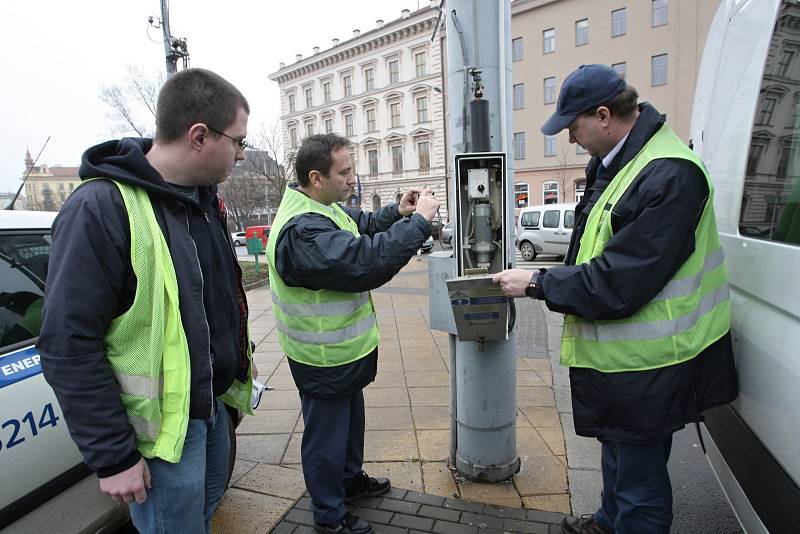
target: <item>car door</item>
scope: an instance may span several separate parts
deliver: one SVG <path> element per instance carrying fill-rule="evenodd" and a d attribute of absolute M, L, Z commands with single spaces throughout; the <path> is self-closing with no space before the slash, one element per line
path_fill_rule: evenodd
<path fill-rule="evenodd" d="M 89 472 L 72 440 L 53 392 L 44 379 L 37 350 L 34 345 L 41 325 L 41 312 L 50 246 L 50 230 L 0 230 L 0 471 L 4 482 L 0 486 L 0 530 L 58 491 L 59 484 L 70 484 L 85 477 Z"/>
<path fill-rule="evenodd" d="M 566 247 L 563 246 L 563 233 L 561 218 L 562 210 L 558 208 L 552 209 L 544 209 L 542 217 L 540 233 L 542 238 L 543 246 L 543 253 L 548 254 L 555 254 L 562 255 L 566 254 Z"/>

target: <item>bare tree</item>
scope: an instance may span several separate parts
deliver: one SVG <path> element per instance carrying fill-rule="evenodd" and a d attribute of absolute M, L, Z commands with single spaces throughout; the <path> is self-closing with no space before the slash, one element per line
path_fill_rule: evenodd
<path fill-rule="evenodd" d="M 223 198 L 237 228 L 243 228 L 262 215 L 270 222 L 274 213 L 279 205 L 286 187 L 291 179 L 293 172 L 293 154 L 288 155 L 284 152 L 281 131 L 279 123 L 274 123 L 268 127 L 262 125 L 255 135 L 249 137 L 249 144 L 253 147 L 245 151 L 245 159 L 234 168 L 230 179 L 220 186 L 220 193 Z"/>
<path fill-rule="evenodd" d="M 574 190 L 574 178 L 570 177 L 568 170 L 571 163 L 570 153 L 571 155 L 570 144 L 565 144 L 562 140 L 559 144 L 559 149 L 557 155 L 558 166 L 555 172 L 556 176 L 556 180 L 558 184 L 561 197 L 560 202 L 568 202 L 567 194 L 568 188 L 569 185 L 569 190 Z"/>
<path fill-rule="evenodd" d="M 101 86 L 99 98 L 110 107 L 109 117 L 114 121 L 116 134 L 134 134 L 141 137 L 151 137 L 154 131 L 156 107 L 158 93 L 164 81 L 162 74 L 149 76 L 139 67 L 128 65 L 126 74 L 121 82 Z"/>

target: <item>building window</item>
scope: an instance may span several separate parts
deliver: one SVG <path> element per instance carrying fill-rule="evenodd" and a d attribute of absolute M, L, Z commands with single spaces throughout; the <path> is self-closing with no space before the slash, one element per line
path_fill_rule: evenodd
<path fill-rule="evenodd" d="M 655 86 L 667 85 L 667 54 L 656 55 L 651 57 L 651 85 Z"/>
<path fill-rule="evenodd" d="M 515 208 L 523 208 L 529 206 L 529 187 L 527 183 L 522 182 L 518 183 L 515 183 Z"/>
<path fill-rule="evenodd" d="M 295 99 L 295 95 L 290 93 L 287 97 L 288 101 L 288 104 L 289 112 L 295 112 L 296 108 Z"/>
<path fill-rule="evenodd" d="M 344 115 L 345 128 L 345 132 L 346 136 L 351 137 L 355 135 L 353 113 L 348 113 Z"/>
<path fill-rule="evenodd" d="M 544 156 L 548 157 L 556 155 L 556 135 L 544 135 Z"/>
<path fill-rule="evenodd" d="M 310 108 L 313 107 L 313 89 L 310 87 L 304 89 L 306 108 Z"/>
<path fill-rule="evenodd" d="M 352 78 L 349 74 L 342 77 L 343 93 L 346 98 L 352 96 Z"/>
<path fill-rule="evenodd" d="M 589 23 L 588 19 L 583 19 L 575 22 L 575 45 L 580 46 L 585 45 L 589 43 Z"/>
<path fill-rule="evenodd" d="M 417 143 L 418 154 L 419 160 L 419 171 L 428 171 L 430 168 L 430 145 L 428 141 L 424 141 Z"/>
<path fill-rule="evenodd" d="M 626 34 L 626 9 L 622 8 L 611 12 L 611 37 L 617 37 Z"/>
<path fill-rule="evenodd" d="M 514 84 L 513 87 L 513 105 L 514 109 L 524 109 L 524 84 Z"/>
<path fill-rule="evenodd" d="M 297 130 L 294 126 L 288 129 L 289 135 L 289 139 L 290 147 L 292 148 L 296 148 L 297 146 Z"/>
<path fill-rule="evenodd" d="M 381 203 L 380 198 L 378 194 L 374 194 L 372 198 L 372 211 L 377 211 L 381 208 Z"/>
<path fill-rule="evenodd" d="M 515 132 L 514 135 L 514 159 L 517 160 L 525 159 L 525 132 Z"/>
<path fill-rule="evenodd" d="M 554 181 L 543 182 L 543 204 L 554 204 L 559 202 L 559 192 L 558 183 Z M 555 225 L 552 225 L 552 219 L 548 225 L 548 213 L 554 213 L 552 212 L 545 212 L 543 223 L 543 226 L 548 227 L 557 227 L 560 217 L 560 213 L 556 211 L 555 213 L 558 214 Z"/>
<path fill-rule="evenodd" d="M 355 146 L 351 145 L 347 147 L 350 157 L 351 166 L 353 174 L 357 174 L 357 169 L 356 150 Z"/>
<path fill-rule="evenodd" d="M 421 77 L 427 75 L 426 68 L 426 52 L 419 52 L 414 55 L 415 63 L 415 72 L 417 77 Z"/>
<path fill-rule="evenodd" d="M 366 120 L 366 131 L 369 133 L 378 131 L 377 130 L 376 111 L 374 108 L 372 108 L 365 110 Z"/>
<path fill-rule="evenodd" d="M 668 23 L 668 0 L 652 0 L 652 27 L 655 27 L 665 25 Z"/>
<path fill-rule="evenodd" d="M 328 134 L 333 133 L 333 119 L 331 118 L 325 118 L 324 121 L 324 125 L 325 133 Z"/>
<path fill-rule="evenodd" d="M 393 171 L 394 174 L 399 174 L 403 172 L 403 157 L 402 153 L 403 151 L 401 145 L 395 145 L 391 147 Z"/>
<path fill-rule="evenodd" d="M 314 133 L 313 122 L 309 121 L 305 123 L 305 127 L 306 137 L 311 137 Z"/>
<path fill-rule="evenodd" d="M 555 29 L 551 28 L 543 31 L 543 54 L 547 54 L 555 52 Z"/>
<path fill-rule="evenodd" d="M 519 37 L 512 40 L 512 61 L 519 61 L 523 59 L 523 38 Z"/>
<path fill-rule="evenodd" d="M 426 96 L 416 98 L 417 118 L 417 123 L 428 122 L 428 100 Z"/>
<path fill-rule="evenodd" d="M 626 79 L 626 62 L 619 62 L 621 63 L 616 63 L 611 65 L 612 69 L 616 71 L 620 76 L 623 80 Z"/>
<path fill-rule="evenodd" d="M 369 173 L 370 176 L 376 176 L 378 173 L 378 148 L 371 148 L 367 150 Z"/>
<path fill-rule="evenodd" d="M 329 82 L 324 82 L 322 85 L 323 91 L 323 95 L 324 103 L 330 103 L 331 99 L 331 83 Z"/>
<path fill-rule="evenodd" d="M 795 55 L 795 51 L 789 50 L 783 50 L 776 66 L 776 70 L 775 75 L 781 77 L 785 77 L 788 72 L 793 59 Z"/>
<path fill-rule="evenodd" d="M 759 125 L 771 125 L 772 120 L 772 116 L 778 100 L 777 96 L 771 95 L 764 98 L 759 116 L 757 123 Z"/>
<path fill-rule="evenodd" d="M 747 165 L 746 172 L 747 175 L 754 175 L 758 172 L 758 168 L 761 157 L 764 151 L 764 146 L 757 144 L 752 144 L 750 148 Z"/>
<path fill-rule="evenodd" d="M 549 77 L 544 79 L 544 104 L 551 104 L 556 102 L 556 84 L 555 77 Z"/>
<path fill-rule="evenodd" d="M 389 75 L 389 83 L 393 85 L 394 84 L 398 84 L 400 81 L 399 64 L 399 60 L 393 60 L 388 63 Z"/>
<path fill-rule="evenodd" d="M 401 125 L 400 106 L 400 102 L 394 102 L 389 105 L 390 111 L 391 127 L 393 128 L 402 126 Z"/>
<path fill-rule="evenodd" d="M 71 193 L 74 189 L 75 184 L 73 183 L 69 183 L 69 190 Z"/>
<path fill-rule="evenodd" d="M 365 91 L 370 91 L 374 89 L 374 68 L 368 68 L 364 70 Z"/>

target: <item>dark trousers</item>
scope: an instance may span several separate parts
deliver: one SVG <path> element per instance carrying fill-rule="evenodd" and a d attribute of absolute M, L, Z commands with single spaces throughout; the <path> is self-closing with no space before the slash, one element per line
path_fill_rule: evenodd
<path fill-rule="evenodd" d="M 667 468 L 667 464 L 671 450 L 672 436 L 642 444 L 635 444 L 611 441 L 602 441 L 602 454 L 601 458 L 603 482 L 603 487 L 601 508 L 595 515 L 595 520 L 619 534 L 669 534 L 672 518 L 672 490 Z"/>
<path fill-rule="evenodd" d="M 316 523 L 334 523 L 346 514 L 344 484 L 361 472 L 363 461 L 365 418 L 363 392 L 360 390 L 350 395 L 336 398 L 320 398 L 300 393 L 304 425 L 304 429 L 301 448 L 301 456 L 306 486 L 311 498 L 313 515 Z"/>

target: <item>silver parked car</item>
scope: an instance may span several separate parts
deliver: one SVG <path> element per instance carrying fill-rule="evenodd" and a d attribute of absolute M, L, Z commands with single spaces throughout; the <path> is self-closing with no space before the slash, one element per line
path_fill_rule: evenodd
<path fill-rule="evenodd" d="M 453 221 L 448 222 L 442 227 L 440 235 L 440 240 L 442 244 L 452 247 L 453 227 Z"/>
<path fill-rule="evenodd" d="M 528 261 L 534 260 L 538 254 L 552 254 L 560 256 L 566 255 L 573 229 L 576 203 L 563 203 L 528 207 L 520 209 L 518 226 L 516 230 L 516 241 L 523 260 Z"/>

